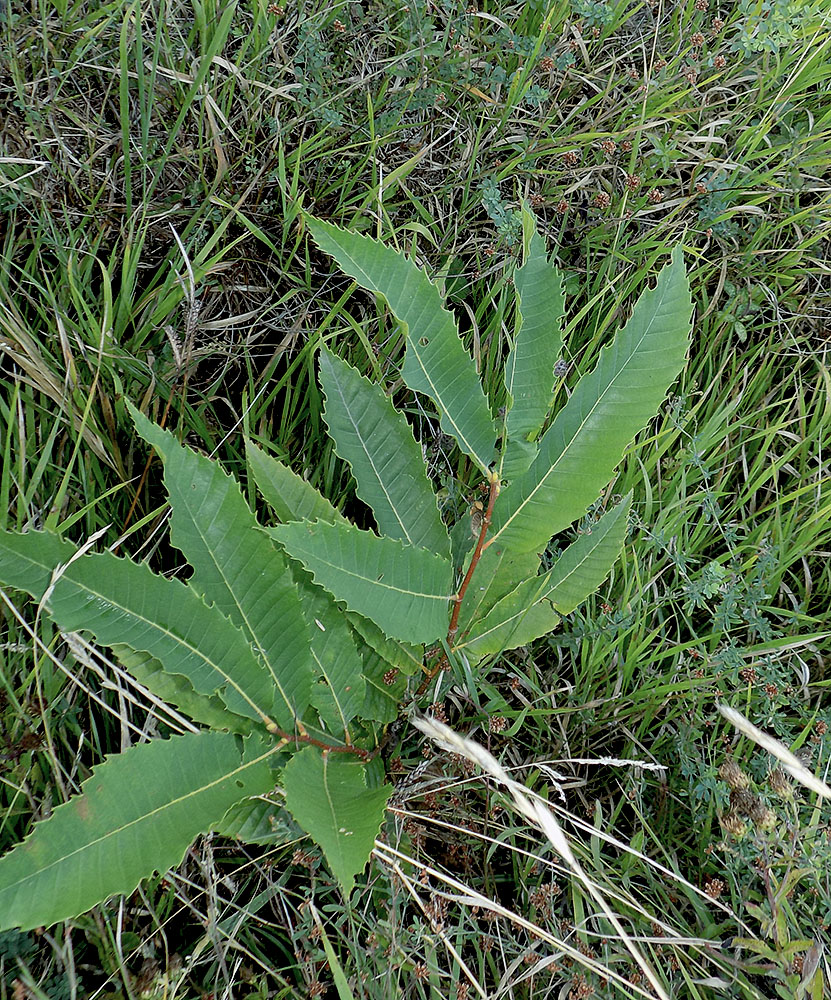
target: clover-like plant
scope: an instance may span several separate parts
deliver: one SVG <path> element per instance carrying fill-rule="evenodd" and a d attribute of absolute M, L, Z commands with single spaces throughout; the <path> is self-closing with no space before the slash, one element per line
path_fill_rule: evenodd
<path fill-rule="evenodd" d="M 142 877 L 177 865 L 194 837 L 209 830 L 263 844 L 307 832 L 321 847 L 332 871 L 347 894 L 370 854 L 388 799 L 378 752 L 380 732 L 448 657 L 470 663 L 548 633 L 604 581 L 623 545 L 631 496 L 609 509 L 541 572 L 541 556 L 553 536 L 581 518 L 610 479 L 629 442 L 654 414 L 683 365 L 690 335 L 691 303 L 680 247 L 636 305 L 630 319 L 551 419 L 555 365 L 561 354 L 562 287 L 528 212 L 524 212 L 524 262 L 514 275 L 518 302 L 515 336 L 505 365 L 504 408 L 498 421 L 437 287 L 411 260 L 376 241 L 309 218 L 311 236 L 357 283 L 383 297 L 406 334 L 402 380 L 434 403 L 441 427 L 478 468 L 486 484 L 479 507 L 455 527 L 444 522 L 412 428 L 383 391 L 321 344 L 318 373 L 325 397 L 324 417 L 339 456 L 351 465 L 358 495 L 373 511 L 378 532 L 357 528 L 308 483 L 253 442 L 246 442 L 250 473 L 280 524 L 261 527 L 232 476 L 130 407 L 137 431 L 162 459 L 172 518 L 170 539 L 193 567 L 187 583 L 155 574 L 147 566 L 40 531 L 0 534 L 0 583 L 28 592 L 64 632 L 83 630 L 111 649 L 141 684 L 192 720 L 191 731 L 137 744 L 95 767 L 77 794 L 0 860 L 0 927 L 33 928 L 77 915 L 112 894 L 133 892 Z M 440 651 L 425 663 L 425 645 Z"/>

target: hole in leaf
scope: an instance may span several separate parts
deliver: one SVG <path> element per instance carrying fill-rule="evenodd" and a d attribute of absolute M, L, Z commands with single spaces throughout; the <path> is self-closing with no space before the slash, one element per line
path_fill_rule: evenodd
<path fill-rule="evenodd" d="M 429 342 L 429 338 L 425 337 L 421 337 L 419 340 L 419 345 L 423 347 L 424 347 L 428 346 Z"/>

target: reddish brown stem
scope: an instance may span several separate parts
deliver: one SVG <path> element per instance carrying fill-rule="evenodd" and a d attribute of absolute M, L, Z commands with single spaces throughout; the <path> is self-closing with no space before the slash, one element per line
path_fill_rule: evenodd
<path fill-rule="evenodd" d="M 486 535 L 491 522 L 493 507 L 500 490 L 500 482 L 498 474 L 491 474 L 488 504 L 483 516 L 477 543 L 471 558 L 470 564 L 458 592 L 453 599 L 454 605 L 446 638 L 447 646 L 452 648 L 458 629 L 458 622 L 461 606 L 472 577 L 484 549 Z M 435 667 L 427 673 L 416 692 L 416 698 L 423 694 L 430 682 L 447 659 L 442 656 Z"/>
<path fill-rule="evenodd" d="M 483 517 L 477 542 L 468 570 L 454 599 L 454 606 L 447 635 L 447 645 L 452 647 L 458 628 L 458 621 L 461 605 L 473 574 L 483 551 L 486 534 L 491 522 L 493 507 L 499 492 L 500 485 L 498 476 L 493 475 L 490 481 L 490 486 L 488 504 Z"/>
<path fill-rule="evenodd" d="M 331 745 L 312 737 L 306 733 L 300 733 L 290 734 L 282 730 L 274 724 L 269 727 L 272 733 L 287 742 L 310 744 L 318 747 L 327 752 L 346 753 L 356 756 L 363 760 L 368 760 L 373 756 L 373 752 L 351 745 Z"/>

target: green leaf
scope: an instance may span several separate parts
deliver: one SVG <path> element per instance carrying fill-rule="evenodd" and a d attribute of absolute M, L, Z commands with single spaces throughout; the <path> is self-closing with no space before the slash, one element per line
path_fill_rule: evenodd
<path fill-rule="evenodd" d="M 486 474 L 494 458 L 495 430 L 488 403 L 472 361 L 460 340 L 455 319 L 444 307 L 439 291 L 424 272 L 401 254 L 371 238 L 343 230 L 334 225 L 307 217 L 307 225 L 317 245 L 336 259 L 341 268 L 363 287 L 382 296 L 403 326 L 407 344 L 402 376 L 409 388 L 428 395 L 437 406 L 442 430 L 453 437 L 461 448 Z"/>
<path fill-rule="evenodd" d="M 512 481 L 528 470 L 531 464 L 539 453 L 539 447 L 535 442 L 524 440 L 520 438 L 515 438 L 507 441 L 502 463 L 501 474 L 502 479 Z"/>
<path fill-rule="evenodd" d="M 204 733 L 173 737 L 135 746 L 97 766 L 82 786 L 82 793 L 56 809 L 51 818 L 36 825 L 31 836 L 0 860 L 0 930 L 17 926 L 28 929 L 76 916 L 114 893 L 131 893 L 142 878 L 178 865 L 192 840 L 218 822 L 233 803 L 245 797 L 266 792 L 274 783 L 268 760 L 271 749 L 248 761 L 242 761 L 238 739 L 232 734 Z"/>
<path fill-rule="evenodd" d="M 465 561 L 465 557 L 471 553 L 475 544 L 475 538 L 472 531 L 472 524 L 470 515 L 467 511 L 457 521 L 450 530 L 451 546 L 451 561 L 454 569 L 459 569 Z"/>
<path fill-rule="evenodd" d="M 367 789 L 363 764 L 350 760 L 345 754 L 330 752 L 322 755 L 316 747 L 307 747 L 294 755 L 285 770 L 286 805 L 296 820 L 323 850 L 332 871 L 347 895 L 354 886 L 354 878 L 366 865 L 382 823 L 387 800 L 392 791 L 390 787 Z"/>
<path fill-rule="evenodd" d="M 528 580 L 499 601 L 483 619 L 472 626 L 469 633 L 455 647 L 476 658 L 525 645 L 534 639 L 547 634 L 558 627 L 560 618 L 547 601 L 534 601 L 535 593 Z"/>
<path fill-rule="evenodd" d="M 494 508 L 493 539 L 517 551 L 541 551 L 555 533 L 563 529 L 583 513 L 610 478 L 628 443 L 656 412 L 667 391 L 682 368 L 689 343 L 692 302 L 680 247 L 675 247 L 671 263 L 662 270 L 655 289 L 643 292 L 628 322 L 609 347 L 603 349 L 596 368 L 580 382 L 541 440 L 539 453 L 529 469 L 503 491 Z"/>
<path fill-rule="evenodd" d="M 250 798 L 234 804 L 213 828 L 219 835 L 239 840 L 246 843 L 273 847 L 287 845 L 305 838 L 306 834 L 294 821 L 284 807 L 267 799 L 259 798 Z"/>
<path fill-rule="evenodd" d="M 246 456 L 250 470 L 259 489 L 266 501 L 282 522 L 319 520 L 331 523 L 347 523 L 342 514 L 312 486 L 281 462 L 250 441 L 246 439 Z"/>
<path fill-rule="evenodd" d="M 337 606 L 329 593 L 314 584 L 302 568 L 296 567 L 296 577 L 305 577 L 303 589 L 303 607 L 311 633 L 311 651 L 317 667 L 318 679 L 312 688 L 311 701 L 325 725 L 332 733 L 340 735 L 345 733 L 350 722 L 360 711 L 364 701 L 365 683 L 362 674 L 362 663 L 359 651 L 343 610 Z"/>
<path fill-rule="evenodd" d="M 395 720 L 398 716 L 407 686 L 407 675 L 402 671 L 396 672 L 389 685 L 384 679 L 394 667 L 373 649 L 365 647 L 361 652 L 363 677 L 365 682 L 365 699 L 360 713 L 363 719 L 387 723 Z"/>
<path fill-rule="evenodd" d="M 181 582 L 154 575 L 146 565 L 104 553 L 79 556 L 74 545 L 44 531 L 19 534 L 4 532 L 0 534 L 0 580 L 42 601 L 57 566 L 56 583 L 47 598 L 48 612 L 60 627 L 69 631 L 88 630 L 105 646 L 122 643 L 156 657 L 168 672 L 185 675 L 200 695 L 219 695 L 232 712 L 267 723 L 275 699 L 271 677 L 242 634 L 217 608 L 207 606 L 201 597 Z"/>
<path fill-rule="evenodd" d="M 171 542 L 183 552 L 194 571 L 188 586 L 201 594 L 244 632 L 267 667 L 275 689 L 274 714 L 281 727 L 290 730 L 309 705 L 313 668 L 309 650 L 309 635 L 295 584 L 282 553 L 266 539 L 234 480 L 217 463 L 181 445 L 172 434 L 153 423 L 128 403 L 129 409 L 140 435 L 152 445 L 164 462 L 164 478 L 172 510 Z"/>
<path fill-rule="evenodd" d="M 569 614 L 599 588 L 608 576 L 614 563 L 619 555 L 625 539 L 632 496 L 631 492 L 615 507 L 606 513 L 591 527 L 590 531 L 582 535 L 563 552 L 551 570 L 541 578 L 545 581 L 544 598 L 551 601 L 555 609 L 562 615 Z"/>
<path fill-rule="evenodd" d="M 502 473 L 509 479 L 528 468 L 538 449 L 527 446 L 537 437 L 553 400 L 553 368 L 562 351 L 561 321 L 564 314 L 564 297 L 561 274 L 547 259 L 544 240 L 534 230 L 534 220 L 527 208 L 523 208 L 523 220 L 526 230 L 524 265 L 516 270 L 514 278 L 519 310 L 519 328 L 506 363 L 505 376 L 506 385 L 511 401 L 506 424 L 509 441 Z"/>
<path fill-rule="evenodd" d="M 389 636 L 409 642 L 428 642 L 436 640 L 447 627 L 447 610 L 451 586 L 451 569 L 448 561 L 424 549 L 413 548 L 395 540 L 374 535 L 350 525 L 333 525 L 317 522 L 284 524 L 266 530 L 286 548 L 291 556 L 299 561 L 313 574 L 315 581 L 351 610 L 371 619 Z"/>
<path fill-rule="evenodd" d="M 469 630 L 472 623 L 483 618 L 497 602 L 508 594 L 522 581 L 538 571 L 540 562 L 536 553 L 516 553 L 499 544 L 492 544 L 484 549 L 475 570 L 462 603 L 458 623 L 459 635 Z"/>
<path fill-rule="evenodd" d="M 625 537 L 632 493 L 600 519 L 591 530 L 569 546 L 547 573 L 525 579 L 509 593 L 497 602 L 482 620 L 474 623 L 457 647 L 477 657 L 524 645 L 555 629 L 559 624 L 561 615 L 569 614 L 602 584 L 619 554 Z"/>
<path fill-rule="evenodd" d="M 422 453 L 403 414 L 396 411 L 381 389 L 360 375 L 356 370 L 323 347 L 319 353 L 320 378 L 326 399 L 324 417 L 338 455 L 349 463 L 357 484 L 357 494 L 373 511 L 380 534 L 449 557 L 449 537 L 440 517 L 436 496 L 426 474 Z"/>
<path fill-rule="evenodd" d="M 252 724 L 250 720 L 231 712 L 219 697 L 197 694 L 188 678 L 180 674 L 173 674 L 166 671 L 160 661 L 143 651 L 135 650 L 123 644 L 117 643 L 112 645 L 112 652 L 124 668 L 141 684 L 169 704 L 179 709 L 192 719 L 218 731 L 229 730 L 236 733 L 247 734 L 251 732 Z"/>

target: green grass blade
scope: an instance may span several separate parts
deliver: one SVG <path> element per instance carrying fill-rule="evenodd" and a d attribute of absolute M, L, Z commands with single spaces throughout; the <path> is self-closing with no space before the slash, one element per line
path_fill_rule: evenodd
<path fill-rule="evenodd" d="M 333 525 L 318 522 L 285 524 L 271 528 L 267 531 L 284 546 L 289 555 L 301 562 L 313 575 L 316 582 L 351 610 L 373 620 L 388 636 L 410 642 L 428 642 L 437 640 L 447 628 L 447 616 L 452 574 L 449 562 L 426 550 L 409 547 L 396 540 L 378 536 L 350 525 Z"/>
<path fill-rule="evenodd" d="M 339 960 L 336 952 L 327 935 L 323 924 L 317 912 L 313 910 L 316 926 L 319 930 L 321 939 L 326 957 L 338 995 L 339 1000 L 356 1000 L 350 987 L 348 978 Z"/>
<path fill-rule="evenodd" d="M 82 794 L 57 808 L 51 818 L 36 825 L 30 837 L 0 860 L 0 930 L 16 927 L 28 929 L 76 916 L 114 893 L 131 894 L 142 878 L 177 865 L 195 836 L 211 829 L 237 800 L 270 790 L 274 781 L 268 760 L 272 749 L 244 762 L 237 739 L 233 734 L 197 733 L 138 745 L 98 765 L 82 787 Z"/>
<path fill-rule="evenodd" d="M 449 557 L 449 537 L 440 517 L 435 493 L 427 477 L 421 451 L 403 414 L 396 411 L 381 389 L 362 376 L 352 367 L 322 347 L 319 355 L 320 377 L 326 399 L 324 417 L 339 456 L 349 463 L 357 484 L 357 494 L 373 510 L 380 534 Z"/>
<path fill-rule="evenodd" d="M 540 451 L 530 468 L 503 491 L 494 507 L 493 540 L 518 551 L 542 550 L 553 535 L 582 515 L 612 475 L 627 445 L 656 413 L 670 385 L 682 369 L 689 342 L 692 305 L 680 247 L 675 248 L 671 263 L 661 271 L 655 288 L 642 294 L 630 319 L 609 347 L 603 349 L 595 370 L 582 379 L 540 442 Z"/>
<path fill-rule="evenodd" d="M 402 375 L 409 388 L 428 395 L 438 408 L 442 429 L 456 440 L 460 448 L 486 473 L 494 458 L 495 430 L 488 403 L 472 362 L 460 339 L 454 318 L 443 306 L 439 291 L 424 272 L 398 252 L 368 237 L 353 233 L 316 219 L 307 219 L 309 230 L 321 249 L 333 256 L 343 270 L 365 288 L 382 296 L 395 316 L 404 326 L 406 350 Z"/>
<path fill-rule="evenodd" d="M 264 537 L 237 484 L 217 463 L 179 444 L 171 433 L 158 426 L 127 404 L 140 435 L 152 445 L 164 462 L 164 479 L 172 510 L 171 541 L 183 552 L 194 570 L 189 585 L 242 629 L 267 666 L 276 691 L 274 712 L 282 728 L 290 729 L 308 707 L 314 667 L 309 652 L 309 635 L 295 584 L 282 553 Z"/>

